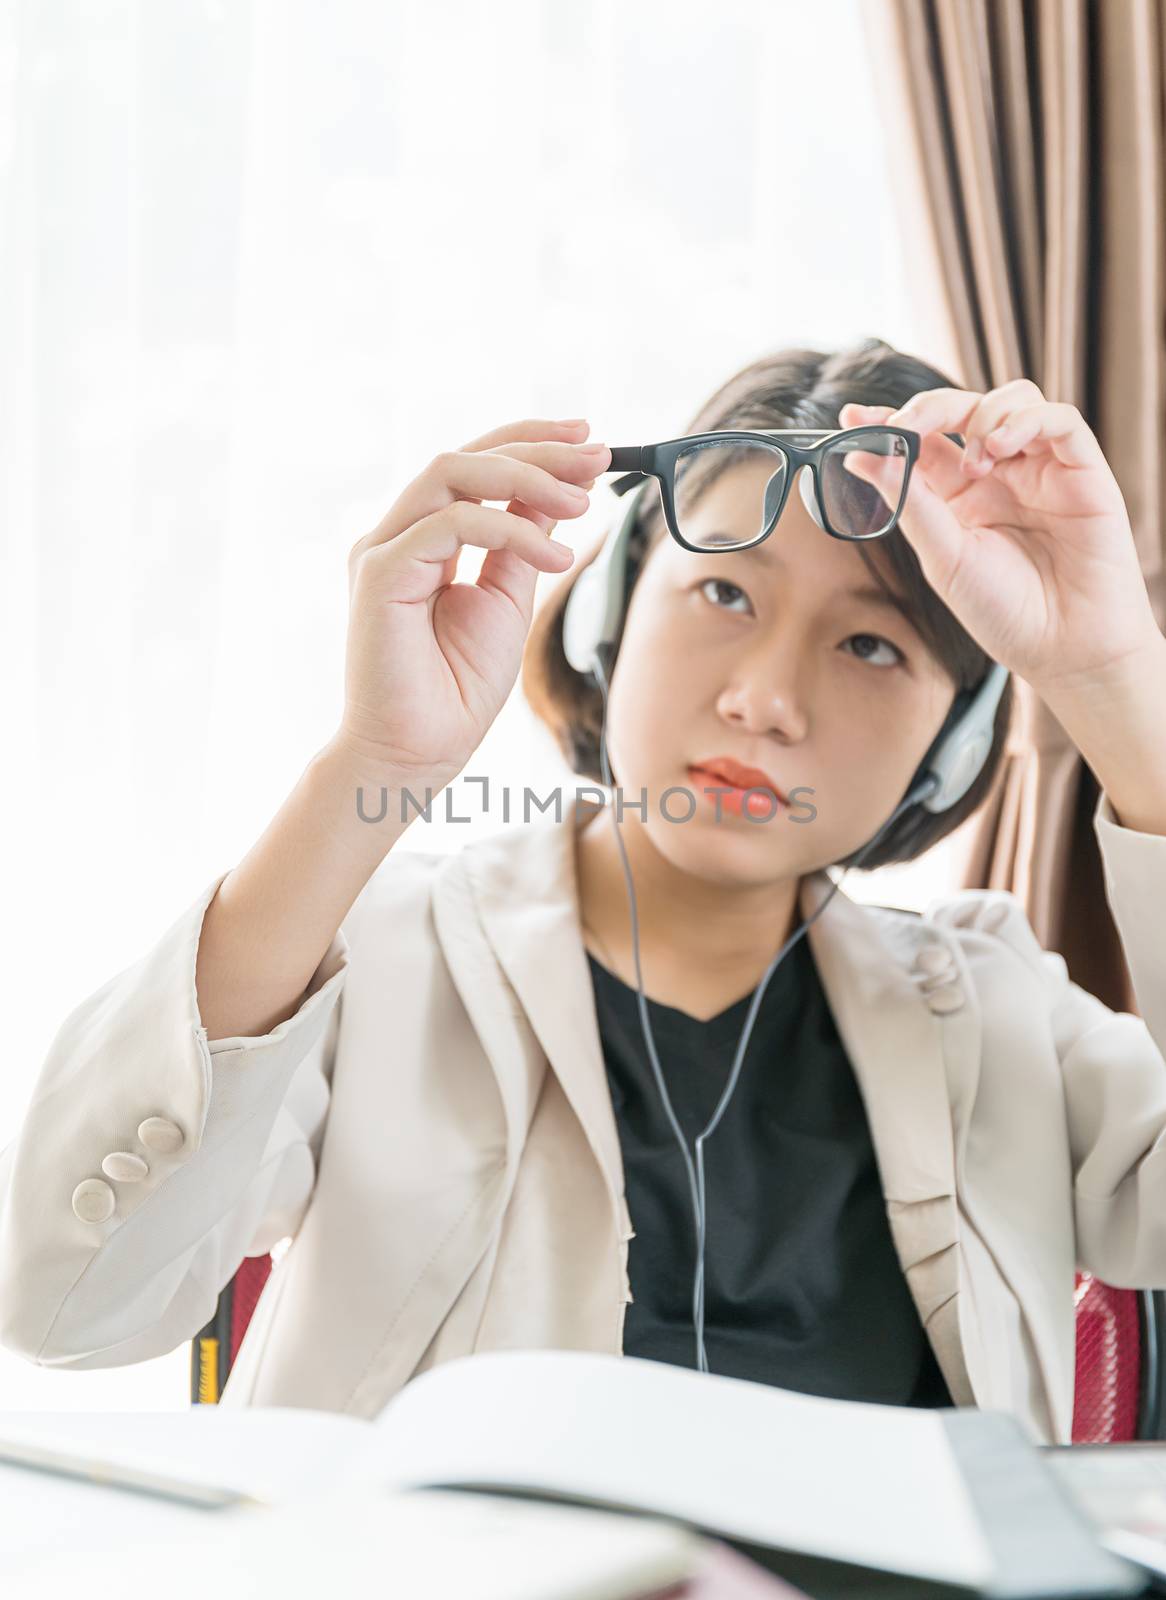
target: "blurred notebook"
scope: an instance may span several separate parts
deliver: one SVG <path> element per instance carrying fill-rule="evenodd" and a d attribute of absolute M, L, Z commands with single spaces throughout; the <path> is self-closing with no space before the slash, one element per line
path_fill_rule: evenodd
<path fill-rule="evenodd" d="M 59 1464 L 155 1482 L 166 1492 L 222 1499 L 229 1510 L 297 1504 L 315 1520 L 324 1504 L 378 1492 L 388 1497 L 408 1490 L 461 1489 L 640 1514 L 728 1542 L 816 1595 L 864 1570 L 1009 1600 L 1060 1594 L 1119 1596 L 1140 1591 L 1142 1575 L 1103 1547 L 1014 1419 L 1003 1413 L 907 1408 L 833 1400 L 632 1357 L 555 1350 L 490 1352 L 441 1363 L 405 1385 L 374 1421 L 326 1413 L 197 1408 L 193 1414 L 107 1420 L 103 1439 L 96 1418 L 28 1419 L 0 1416 L 0 1458 L 33 1448 L 55 1452 Z M 821 1563 L 809 1583 L 795 1557 Z"/>

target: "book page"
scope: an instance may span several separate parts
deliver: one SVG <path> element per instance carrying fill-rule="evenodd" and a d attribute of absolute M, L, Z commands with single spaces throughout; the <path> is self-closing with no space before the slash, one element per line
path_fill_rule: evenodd
<path fill-rule="evenodd" d="M 0 1413 L 0 1480 L 9 1509 L 14 1495 L 43 1493 L 44 1477 L 3 1458 L 25 1441 L 50 1458 L 59 1452 L 62 1469 L 86 1462 L 96 1479 L 117 1479 L 119 1467 L 130 1467 L 190 1484 L 228 1488 L 273 1504 L 327 1491 L 372 1426 L 366 1419 L 296 1408 L 232 1408 L 196 1406 L 185 1412 L 12 1412 Z"/>
<path fill-rule="evenodd" d="M 442 1491 L 395 1495 L 377 1491 L 248 1513 L 190 1513 L 184 1528 L 161 1547 L 127 1539 L 119 1549 L 96 1550 L 72 1536 L 31 1565 L 0 1556 L 5 1600 L 46 1600 L 47 1596 L 84 1596 L 86 1600 L 124 1600 L 128 1594 L 159 1592 L 171 1600 L 271 1600 L 271 1596 L 384 1595 L 443 1600 L 631 1600 L 672 1587 L 698 1569 L 705 1544 L 685 1529 L 667 1522 Z"/>
<path fill-rule="evenodd" d="M 928 1410 L 826 1399 L 634 1357 L 554 1350 L 487 1352 L 445 1362 L 413 1380 L 386 1406 L 353 1469 L 396 1487 L 453 1485 L 519 1488 L 670 1516 L 712 1533 L 953 1583 L 980 1586 L 992 1575 L 992 1559 L 939 1416 Z"/>

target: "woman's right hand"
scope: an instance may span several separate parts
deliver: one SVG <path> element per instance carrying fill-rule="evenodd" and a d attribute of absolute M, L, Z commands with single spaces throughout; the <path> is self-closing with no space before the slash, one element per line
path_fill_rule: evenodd
<path fill-rule="evenodd" d="M 531 620 L 537 573 L 562 573 L 573 563 L 572 551 L 547 536 L 556 521 L 581 515 L 589 505 L 586 491 L 611 462 L 607 445 L 585 445 L 588 424 L 529 420 L 503 426 L 454 451 L 440 453 L 406 488 L 378 526 L 354 545 L 348 558 L 350 605 L 343 719 L 333 740 L 383 771 L 437 786 L 456 777 L 481 742 L 516 681 Z M 458 553 L 467 544 L 488 550 L 475 583 L 454 582 Z"/>

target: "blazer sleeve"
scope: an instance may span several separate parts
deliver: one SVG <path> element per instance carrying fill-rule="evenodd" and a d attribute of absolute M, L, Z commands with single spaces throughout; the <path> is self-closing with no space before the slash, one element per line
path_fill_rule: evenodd
<path fill-rule="evenodd" d="M 1107 896 L 1128 965 L 1140 1014 L 1114 1011 L 1069 978 L 1064 957 L 1042 948 L 1018 898 L 1004 891 L 981 897 L 983 919 L 1026 960 L 1044 985 L 1062 1079 L 1072 1174 L 1078 1267 L 1115 1287 L 1166 1288 L 1166 838 L 1122 827 L 1104 791 L 1093 813 Z"/>
<path fill-rule="evenodd" d="M 0 1154 L 0 1344 L 38 1364 L 83 1369 L 122 1365 L 162 1355 L 192 1338 L 213 1314 L 217 1298 L 245 1255 L 258 1255 L 297 1230 L 311 1197 L 327 1113 L 349 947 L 341 929 L 308 984 L 298 1010 L 265 1035 L 208 1040 L 196 1005 L 195 962 L 205 912 L 226 873 L 211 882 L 144 955 L 79 1004 L 60 1025 L 41 1067 L 18 1135 Z"/>

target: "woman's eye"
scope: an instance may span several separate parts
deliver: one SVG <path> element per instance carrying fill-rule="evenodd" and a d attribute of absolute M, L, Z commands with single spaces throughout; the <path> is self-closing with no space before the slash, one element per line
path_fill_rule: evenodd
<path fill-rule="evenodd" d="M 717 578 L 710 578 L 703 581 L 699 587 L 700 591 L 704 593 L 711 589 L 718 591 L 730 591 L 731 595 L 744 599 L 748 605 L 748 597 L 740 587 L 728 581 Z M 710 599 L 710 603 L 720 609 L 733 609 L 730 605 L 722 604 L 719 599 Z"/>
<path fill-rule="evenodd" d="M 847 644 L 858 643 L 861 647 L 857 652 L 858 659 L 883 667 L 893 666 L 906 659 L 897 646 L 880 636 L 867 633 L 860 633 L 852 636 L 843 643 Z M 880 646 L 891 654 L 890 659 L 875 660 L 875 653 Z"/>
<path fill-rule="evenodd" d="M 843 644 L 856 646 L 854 653 L 857 659 L 881 668 L 888 668 L 907 661 L 904 653 L 890 641 L 881 636 L 868 633 L 859 633 L 849 637 Z M 731 581 L 713 577 L 705 580 L 697 587 L 715 608 L 723 610 L 741 610 L 736 602 L 743 601 L 747 610 L 752 610 L 747 593 Z M 880 649 L 885 653 L 879 658 Z"/>

